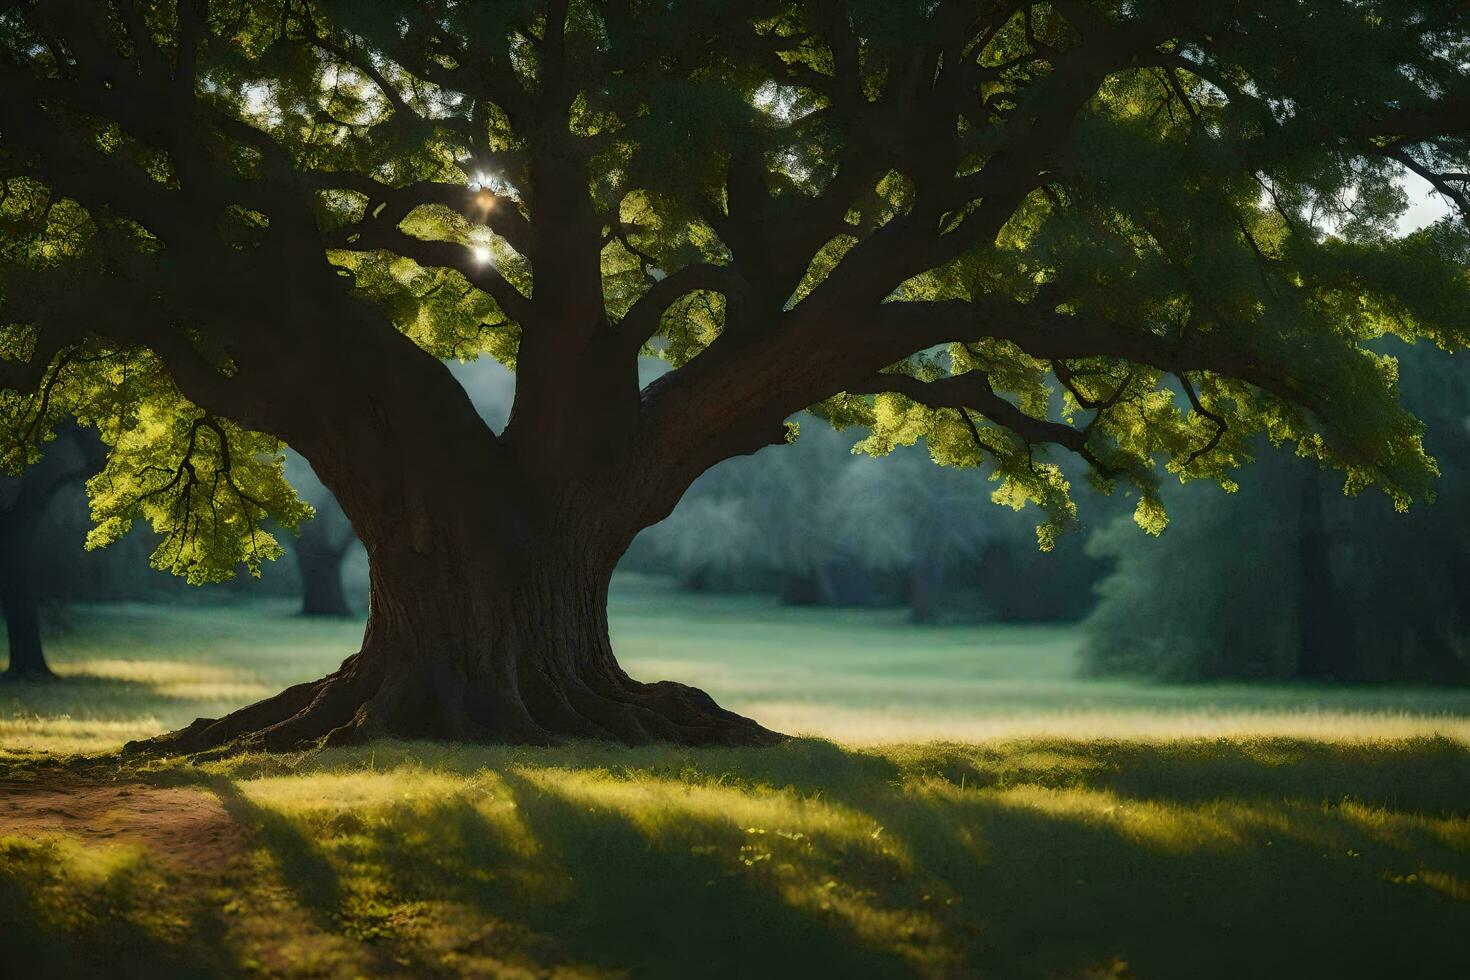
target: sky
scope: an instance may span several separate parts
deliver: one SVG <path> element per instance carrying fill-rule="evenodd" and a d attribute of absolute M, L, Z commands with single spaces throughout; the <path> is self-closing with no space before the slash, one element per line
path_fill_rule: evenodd
<path fill-rule="evenodd" d="M 1427 182 L 1416 176 L 1407 176 L 1403 185 L 1410 202 L 1409 209 L 1399 218 L 1399 232 L 1405 234 L 1414 231 L 1434 222 L 1449 212 L 1450 208 L 1448 202 L 1431 187 Z"/>

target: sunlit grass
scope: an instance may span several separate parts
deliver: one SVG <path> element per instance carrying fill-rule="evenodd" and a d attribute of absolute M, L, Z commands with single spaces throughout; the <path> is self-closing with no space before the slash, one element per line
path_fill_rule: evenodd
<path fill-rule="evenodd" d="M 112 721 L 89 718 L 74 719 L 68 715 L 42 715 L 26 714 L 22 708 L 9 717 L 0 718 L 0 757 L 7 753 L 24 754 L 68 754 L 111 749 L 130 740 L 146 738 L 165 730 L 163 723 L 151 715 L 139 715 L 123 721 Z"/>
<path fill-rule="evenodd" d="M 1091 710 L 996 709 L 992 712 L 971 713 L 958 710 L 903 713 L 895 709 L 853 709 L 796 703 L 754 701 L 741 708 L 777 730 L 822 736 L 857 745 L 942 739 L 978 741 L 1022 736 L 1045 738 L 1119 738 L 1163 741 L 1197 737 L 1233 738 L 1270 736 L 1338 741 L 1398 739 L 1420 736 L 1447 737 L 1470 744 L 1470 715 L 1435 711 L 1377 710 L 1369 700 L 1359 709 L 1324 710 L 1284 706 L 1273 711 L 1230 707 L 1227 703 L 1219 708 L 1126 708 Z M 1181 696 L 1188 704 L 1192 691 Z"/>
<path fill-rule="evenodd" d="M 702 683 L 724 702 L 783 730 L 824 734 L 757 751 L 574 744 L 550 750 L 399 742 L 281 756 L 247 755 L 197 765 L 70 756 L 153 734 L 333 669 L 356 642 L 359 623 L 309 623 L 281 604 L 162 611 L 129 605 L 81 611 L 52 647 L 61 682 L 0 686 L 0 922 L 0 975 L 89 976 L 136 963 L 148 976 L 497 977 L 875 976 L 1061 978 L 1470 976 L 1470 692 L 1405 688 L 1145 686 L 1074 678 L 1075 634 L 1062 628 L 905 626 L 896 612 L 789 610 L 752 599 L 668 596 L 633 586 L 614 596 L 614 634 L 632 674 Z M 39 788 L 55 796 L 21 809 L 5 804 Z"/>
<path fill-rule="evenodd" d="M 822 610 L 783 608 L 767 598 L 677 594 L 634 577 L 616 584 L 611 611 L 615 643 L 624 664 L 636 677 L 676 679 L 706 688 L 723 703 L 779 730 L 863 745 L 942 739 L 982 741 L 1005 737 L 1170 739 L 1267 735 L 1342 740 L 1443 736 L 1470 743 L 1470 690 L 1403 687 L 1339 688 L 1303 685 L 1155 685 L 1079 679 L 1075 674 L 1077 632 L 1065 627 L 985 625 L 914 628 L 899 610 Z M 0 684 L 0 750 L 99 751 L 230 710 L 293 683 L 328 674 L 358 645 L 360 622 L 305 620 L 285 601 L 236 606 L 189 605 L 165 609 L 136 605 L 83 607 L 70 614 L 71 629 L 50 639 L 49 650 L 64 684 Z"/>
<path fill-rule="evenodd" d="M 0 938 L 0 956 L 15 957 L 25 935 L 48 937 L 71 969 L 122 949 L 146 949 L 161 962 L 228 971 L 247 963 L 287 976 L 618 976 L 686 977 L 693 961 L 700 975 L 1085 977 L 1463 976 L 1470 963 L 1470 748 L 1448 739 L 1344 743 L 1259 738 L 1168 743 L 1066 739 L 852 749 L 806 740 L 767 750 L 624 749 L 590 744 L 545 750 L 393 743 L 283 757 L 247 756 L 193 766 L 173 762 L 105 771 L 108 782 L 196 789 L 218 800 L 219 820 L 244 829 L 244 848 L 224 865 L 178 865 L 167 846 L 142 856 L 127 844 L 47 834 L 0 844 L 0 912 L 27 928 Z M 83 778 L 87 763 L 49 769 L 12 762 L 11 775 L 24 779 Z"/>

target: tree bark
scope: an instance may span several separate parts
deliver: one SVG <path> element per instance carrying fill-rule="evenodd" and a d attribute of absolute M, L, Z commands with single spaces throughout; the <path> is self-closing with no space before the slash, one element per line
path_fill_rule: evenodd
<path fill-rule="evenodd" d="M 630 679 L 613 656 L 607 628 L 607 594 L 612 569 L 609 561 L 589 561 L 571 541 L 536 550 L 512 580 L 465 554 L 410 566 L 380 561 L 372 562 L 370 615 L 362 647 L 329 677 L 296 687 L 218 720 L 200 719 L 187 728 L 155 740 L 154 747 L 185 753 L 231 746 L 279 751 L 315 744 L 349 744 L 375 737 L 423 738 L 461 741 L 553 744 L 567 738 L 609 739 L 632 745 L 664 740 L 688 744 L 767 744 L 780 737 L 749 720 L 719 707 L 702 691 L 673 682 L 641 683 Z"/>
<path fill-rule="evenodd" d="M 639 459 L 638 477 L 603 469 L 588 477 L 554 483 L 528 473 L 499 445 L 477 453 L 455 437 L 435 438 L 411 416 L 375 412 L 369 439 L 337 431 L 332 448 L 301 445 L 308 459 L 341 505 L 368 552 L 371 602 L 362 646 L 333 673 L 218 719 L 201 719 L 186 728 L 131 748 L 188 753 L 241 748 L 276 750 L 355 743 L 378 736 L 548 745 L 570 738 L 608 739 L 625 743 L 768 744 L 781 737 L 717 705 L 706 693 L 674 682 L 640 683 L 624 673 L 613 655 L 608 632 L 607 600 L 613 567 L 638 530 L 658 518 L 642 507 L 649 463 Z"/>
<path fill-rule="evenodd" d="M 201 719 L 186 728 L 131 747 L 144 751 L 284 750 L 386 737 L 542 744 L 573 738 L 611 739 L 626 743 L 767 744 L 780 737 L 683 684 L 634 682 L 617 664 L 608 636 L 606 603 L 612 570 L 638 531 L 664 518 L 692 479 L 710 464 L 690 464 L 633 418 L 589 447 L 584 424 L 610 425 L 605 392 L 579 382 L 608 355 L 595 345 L 562 363 L 561 402 L 522 404 L 523 376 L 510 423 L 497 437 L 446 368 L 377 315 L 350 302 L 334 308 L 314 293 L 303 299 L 300 313 L 341 332 L 300 362 L 330 357 L 335 371 L 311 381 L 258 372 L 248 395 L 260 413 L 247 421 L 282 438 L 304 457 L 341 508 L 368 554 L 370 584 L 368 619 L 361 647 L 335 672 L 218 719 Z M 626 381 L 633 417 L 638 411 L 636 370 Z M 323 320 L 326 308 L 343 315 Z"/>

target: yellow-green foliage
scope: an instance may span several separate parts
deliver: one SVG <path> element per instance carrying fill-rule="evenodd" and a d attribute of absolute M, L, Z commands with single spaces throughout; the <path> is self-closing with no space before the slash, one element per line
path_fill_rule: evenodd
<path fill-rule="evenodd" d="M 316 189 L 309 213 L 342 279 L 437 358 L 492 356 L 514 368 L 520 353 L 519 301 L 563 284 L 535 281 L 532 263 L 456 192 L 472 189 L 510 221 L 498 227 L 510 240 L 547 215 L 569 217 L 600 245 L 602 318 L 615 327 L 656 283 L 694 264 L 737 265 L 758 289 L 756 335 L 779 334 L 783 315 L 833 317 L 822 297 L 850 263 L 904 281 L 862 282 L 874 301 L 973 303 L 974 324 L 884 369 L 928 381 L 970 374 L 1035 423 L 1071 426 L 1066 449 L 971 410 L 930 408 L 898 395 L 833 394 L 814 409 L 835 424 L 869 427 L 863 450 L 877 454 L 922 440 L 939 465 L 989 467 L 999 505 L 1039 508 L 1041 548 L 1078 522 L 1064 454 L 1081 455 L 1093 489 L 1135 495 L 1138 524 L 1156 534 L 1166 525 L 1158 481 L 1210 479 L 1230 490 L 1262 438 L 1342 472 L 1347 493 L 1378 486 L 1401 508 L 1430 497 L 1436 466 L 1423 450 L 1420 424 L 1398 405 L 1394 363 L 1369 349 L 1387 334 L 1459 349 L 1470 339 L 1470 234 L 1450 220 L 1399 238 L 1402 163 L 1360 134 L 1365 121 L 1453 91 L 1465 44 L 1459 25 L 1426 35 L 1436 13 L 1324 3 L 1192 8 L 1189 19 L 1161 21 L 1152 59 L 1122 58 L 1056 132 L 1036 187 L 992 188 L 987 183 L 1054 100 L 1055 68 L 1106 23 L 1163 18 L 1157 5 L 996 7 L 950 23 L 944 4 L 856 0 L 835 20 L 810 3 L 771 4 L 749 25 L 734 7 L 711 19 L 697 3 L 611 15 L 593 3 L 570 4 L 561 38 L 572 88 L 544 85 L 538 4 L 388 3 L 215 7 L 205 21 L 198 111 L 219 180 L 251 194 L 267 180 Z M 143 515 L 172 540 L 154 562 L 203 582 L 278 551 L 252 528 L 264 512 L 290 525 L 304 513 L 273 472 L 271 442 L 219 422 L 220 438 L 240 442 L 234 495 L 133 500 L 121 483 L 177 469 L 199 416 L 137 351 L 84 341 L 47 354 L 57 396 L 0 400 L 1 462 L 10 471 L 35 460 L 54 421 L 69 413 L 100 421 L 126 392 L 118 418 L 143 420 L 147 434 L 110 439 L 113 478 L 94 500 L 101 543 Z M 0 182 L 0 295 L 15 321 L 0 324 L 0 358 L 14 362 L 34 349 L 34 323 L 126 315 L 117 283 L 171 281 L 171 255 L 127 207 L 88 210 L 25 174 Z M 737 303 L 723 292 L 686 291 L 659 318 L 643 350 L 681 368 L 717 344 Z M 106 100 L 71 119 L 69 135 L 157 187 L 177 187 L 182 170 L 158 137 L 106 119 Z M 509 286 L 498 303 L 458 272 L 423 267 L 389 248 L 400 236 L 467 247 L 489 280 Z M 233 198 L 215 217 L 228 256 L 271 247 L 272 218 Z M 14 17 L 14 69 L 51 82 L 53 41 Z M 171 52 L 181 27 L 169 6 L 144 4 L 133 24 L 107 22 L 117 39 L 143 30 Z M 1462 173 L 1463 140 L 1443 134 L 1394 147 Z M 941 49 L 931 80 L 889 91 L 896 64 Z M 202 325 L 185 340 L 223 374 L 233 367 Z M 570 185 L 536 169 L 580 156 L 586 171 Z M 1037 359 L 999 336 L 1038 342 L 1077 356 Z M 882 251 L 889 232 L 904 245 L 885 261 L 853 258 Z M 839 305 L 838 319 L 873 314 L 857 301 Z M 801 372 L 830 355 L 801 351 Z M 838 186 L 831 209 L 811 205 Z M 207 435 L 199 459 L 222 451 Z M 119 382 L 134 367 L 153 380 Z M 984 214 L 999 199 L 1010 213 Z"/>
<path fill-rule="evenodd" d="M 12 474 L 40 456 L 60 419 L 69 416 L 97 431 L 108 450 L 104 466 L 86 482 L 95 525 L 86 541 L 90 549 L 117 541 L 138 519 L 145 519 L 162 538 L 151 559 L 154 566 L 180 575 L 195 584 L 232 578 L 240 565 L 258 576 L 261 562 L 282 555 L 280 544 L 261 526 L 269 518 L 292 530 L 312 512 L 284 479 L 282 442 L 202 411 L 182 396 L 156 358 L 147 352 L 91 344 L 57 361 L 39 399 L 8 392 L 0 395 L 0 414 L 13 438 L 0 464 Z"/>
<path fill-rule="evenodd" d="M 42 456 L 59 422 L 68 418 L 96 431 L 107 448 L 105 465 L 86 483 L 95 526 L 86 539 L 89 549 L 116 542 L 138 519 L 146 519 L 161 538 L 151 562 L 196 584 L 233 578 L 240 566 L 258 576 L 261 562 L 282 555 L 281 545 L 261 527 L 268 518 L 291 530 L 312 513 L 283 478 L 283 442 L 203 411 L 183 396 L 159 359 L 149 351 L 91 336 L 58 352 L 42 369 L 36 392 L 0 391 L 0 472 L 13 475 Z M 104 319 L 109 316 L 107 287 L 79 288 L 77 265 L 98 261 L 98 250 L 117 245 L 121 237 L 146 250 L 147 234 L 122 222 L 98 226 L 73 201 L 57 200 L 33 181 L 11 179 L 0 184 L 0 258 L 8 261 L 0 294 L 18 313 L 33 310 L 49 318 Z M 36 328 L 19 322 L 0 324 L 0 356 L 12 361 L 31 357 L 41 340 Z M 207 336 L 194 330 L 184 341 L 227 376 L 234 369 L 227 358 L 211 348 Z"/>
<path fill-rule="evenodd" d="M 206 415 L 177 398 L 153 397 L 138 403 L 128 426 L 103 431 L 112 448 L 104 468 L 87 482 L 95 526 L 85 539 L 88 548 L 102 547 L 121 538 L 138 518 L 147 519 L 161 540 L 151 556 L 153 566 L 183 576 L 192 584 L 231 579 L 240 564 L 258 578 L 262 560 L 278 558 L 284 552 L 274 536 L 260 527 L 271 516 L 290 529 L 311 516 L 311 510 L 284 480 L 282 446 L 278 440 L 242 429 L 228 421 Z"/>

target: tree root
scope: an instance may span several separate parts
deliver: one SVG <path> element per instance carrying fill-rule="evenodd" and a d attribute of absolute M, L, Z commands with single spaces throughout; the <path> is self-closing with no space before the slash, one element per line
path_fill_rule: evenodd
<path fill-rule="evenodd" d="M 348 659 L 339 670 L 319 680 L 297 685 L 218 719 L 199 719 L 183 729 L 124 746 L 124 753 L 187 755 L 212 758 L 252 751 L 291 751 L 362 743 L 377 738 L 428 739 L 472 743 L 554 745 L 570 739 L 593 739 L 640 745 L 663 742 L 687 745 L 755 746 L 776 744 L 785 737 L 722 707 L 701 690 L 673 682 L 639 683 L 615 668 L 594 680 L 543 670 L 521 680 L 519 691 L 462 675 L 435 683 L 421 676 L 370 669 L 360 653 Z"/>

